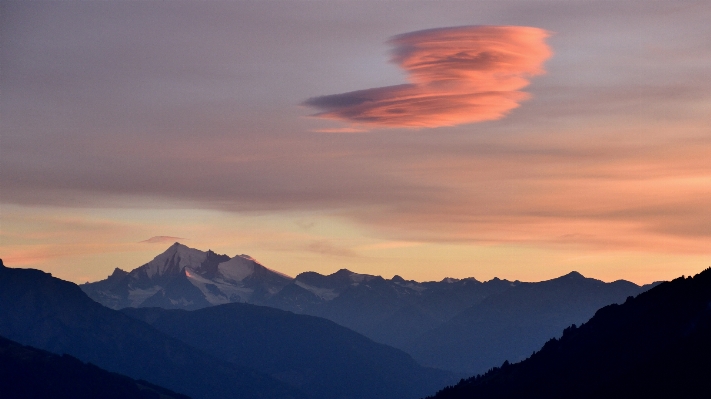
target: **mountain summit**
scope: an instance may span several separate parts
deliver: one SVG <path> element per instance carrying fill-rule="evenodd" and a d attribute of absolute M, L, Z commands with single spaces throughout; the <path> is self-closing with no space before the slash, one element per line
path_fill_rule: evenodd
<path fill-rule="evenodd" d="M 238 255 L 232 258 L 226 255 L 221 255 L 209 250 L 205 252 L 176 242 L 149 262 L 129 272 L 117 268 L 107 279 L 81 285 L 82 290 L 90 297 L 101 304 L 114 309 L 129 307 L 153 307 L 191 309 L 197 309 L 213 305 L 238 302 L 260 303 L 279 291 L 293 279 L 287 275 L 266 268 L 248 255 Z"/>

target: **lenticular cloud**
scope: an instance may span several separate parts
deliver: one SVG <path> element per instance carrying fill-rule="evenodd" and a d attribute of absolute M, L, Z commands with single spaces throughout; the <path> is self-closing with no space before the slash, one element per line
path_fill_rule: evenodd
<path fill-rule="evenodd" d="M 549 32 L 537 28 L 510 26 L 468 26 L 417 31 L 393 37 L 389 42 L 393 46 L 392 61 L 408 72 L 410 83 L 311 98 L 304 103 L 321 111 L 315 117 L 340 120 L 373 127 L 406 127 L 413 128 L 451 126 L 500 119 L 530 96 L 520 90 L 528 85 L 530 77 L 545 73 L 541 64 L 553 54 L 545 42 Z"/>

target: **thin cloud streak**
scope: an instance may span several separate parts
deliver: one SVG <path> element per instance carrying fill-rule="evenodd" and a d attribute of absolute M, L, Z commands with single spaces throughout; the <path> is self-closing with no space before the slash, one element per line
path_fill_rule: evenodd
<path fill-rule="evenodd" d="M 567 247 L 584 249 L 708 254 L 708 241 L 711 236 L 711 213 L 708 206 L 711 181 L 708 145 L 692 139 L 683 145 L 680 139 L 674 148 L 642 143 L 624 145 L 619 142 L 594 146 L 590 139 L 569 137 L 568 148 L 550 148 L 543 137 L 537 136 L 538 143 L 520 143 L 520 147 L 498 148 L 492 155 L 481 152 L 475 156 L 467 152 L 449 158 L 446 164 L 437 161 L 420 163 L 417 168 L 407 172 L 414 178 L 441 186 L 429 196 L 393 204 L 375 211 L 363 209 L 349 211 L 345 215 L 371 227 L 375 226 L 396 239 L 429 242 L 477 242 L 483 244 L 520 243 L 538 246 Z M 528 153 L 516 149 L 525 148 Z"/>
<path fill-rule="evenodd" d="M 155 236 L 145 240 L 138 242 L 141 243 L 153 244 L 160 243 L 173 243 L 181 240 L 185 240 L 186 239 L 181 237 L 167 236 Z"/>
<path fill-rule="evenodd" d="M 370 127 L 386 127 L 429 128 L 458 125 L 500 119 L 531 96 L 519 90 L 528 86 L 530 77 L 545 73 L 541 64 L 553 54 L 545 42 L 550 33 L 539 28 L 512 26 L 467 26 L 418 31 L 396 36 L 387 43 L 393 45 L 392 60 L 407 72 L 411 83 L 356 91 L 341 94 L 313 97 L 303 104 L 322 110 L 315 117 L 346 121 Z"/>

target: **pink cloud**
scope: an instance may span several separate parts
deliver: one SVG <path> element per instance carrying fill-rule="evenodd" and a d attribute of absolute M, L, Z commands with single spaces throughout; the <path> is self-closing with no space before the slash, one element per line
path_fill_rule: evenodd
<path fill-rule="evenodd" d="M 410 83 L 311 98 L 304 104 L 320 110 L 316 117 L 346 121 L 360 125 L 376 127 L 406 127 L 413 128 L 450 126 L 499 119 L 531 96 L 519 90 L 528 86 L 530 77 L 545 73 L 541 64 L 553 54 L 545 42 L 550 33 L 541 29 L 530 27 L 504 26 L 468 26 L 425 30 L 396 36 L 388 42 L 395 47 L 392 51 L 392 61 L 408 72 Z"/>

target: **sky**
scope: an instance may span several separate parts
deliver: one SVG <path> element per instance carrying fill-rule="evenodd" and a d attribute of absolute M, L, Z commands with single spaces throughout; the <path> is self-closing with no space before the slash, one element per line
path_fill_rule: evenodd
<path fill-rule="evenodd" d="M 711 23 L 711 4 L 707 1 L 272 1 L 210 1 L 0 2 L 0 255 L 7 266 L 37 268 L 74 282 L 103 280 L 116 266 L 128 271 L 147 262 L 174 242 L 230 255 L 249 254 L 266 266 L 293 276 L 306 270 L 329 274 L 343 268 L 357 272 L 424 281 L 466 277 L 540 281 L 575 271 L 606 281 L 624 279 L 642 284 L 697 273 L 711 265 Z"/>

